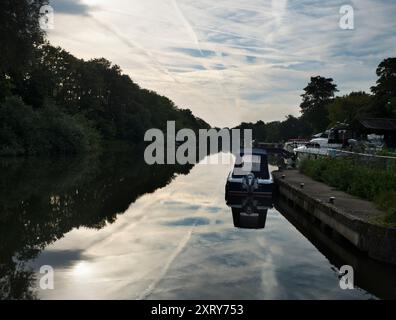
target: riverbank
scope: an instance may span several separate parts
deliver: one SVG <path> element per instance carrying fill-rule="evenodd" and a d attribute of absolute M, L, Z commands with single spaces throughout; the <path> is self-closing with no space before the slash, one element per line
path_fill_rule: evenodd
<path fill-rule="evenodd" d="M 317 219 L 325 226 L 330 228 L 353 244 L 358 249 L 367 253 L 369 257 L 381 261 L 396 264 L 396 228 L 379 225 L 375 222 L 379 220 L 386 214 L 377 208 L 372 202 L 360 199 L 341 191 L 339 191 L 323 183 L 314 180 L 300 173 L 296 170 L 288 170 L 282 172 L 278 171 L 273 173 L 274 179 L 278 186 L 280 196 L 288 201 L 292 205 L 301 209 L 315 219 Z M 329 202 L 333 196 L 334 203 Z"/>
<path fill-rule="evenodd" d="M 386 213 L 384 216 L 378 219 L 377 224 L 383 225 L 391 227 L 396 227 L 396 161 L 383 162 L 382 159 L 367 158 L 362 159 L 356 158 L 341 158 L 321 157 L 317 159 L 304 158 L 299 165 L 299 171 L 317 181 L 322 182 L 341 191 L 343 191 L 349 194 L 369 201 L 375 203 L 378 208 Z"/>

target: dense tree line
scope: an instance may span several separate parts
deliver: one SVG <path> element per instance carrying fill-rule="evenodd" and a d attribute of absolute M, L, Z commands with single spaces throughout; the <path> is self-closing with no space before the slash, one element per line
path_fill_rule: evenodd
<path fill-rule="evenodd" d="M 178 127 L 191 128 L 195 130 L 208 127 L 207 123 L 193 115 L 189 109 L 178 109 L 171 100 L 154 92 L 140 88 L 129 76 L 122 73 L 120 67 L 103 58 L 86 61 L 77 58 L 59 47 L 53 47 L 45 40 L 45 36 L 39 27 L 39 8 L 46 2 L 41 0 L 20 0 L 14 1 L 6 0 L 1 3 L 0 45 L 3 49 L 0 62 L 0 154 L 63 154 L 78 153 L 99 148 L 104 141 L 122 140 L 134 144 L 141 142 L 145 131 L 152 127 L 164 129 L 168 120 L 175 120 Z"/>
<path fill-rule="evenodd" d="M 320 76 L 312 77 L 309 83 L 304 89 L 302 96 L 302 101 L 300 105 L 301 113 L 301 117 L 295 117 L 289 114 L 284 121 L 277 121 L 266 123 L 259 121 L 255 123 L 242 123 L 236 128 L 245 129 L 252 129 L 254 138 L 259 141 L 274 142 L 284 141 L 294 138 L 308 138 L 314 134 L 321 132 L 333 126 L 338 123 L 352 123 L 357 119 L 363 117 L 388 118 L 396 118 L 396 58 L 388 58 L 381 62 L 376 71 L 378 78 L 376 85 L 371 88 L 371 94 L 363 92 L 355 92 L 339 97 L 335 97 L 336 92 L 338 91 L 337 86 L 331 78 L 325 78 Z"/>

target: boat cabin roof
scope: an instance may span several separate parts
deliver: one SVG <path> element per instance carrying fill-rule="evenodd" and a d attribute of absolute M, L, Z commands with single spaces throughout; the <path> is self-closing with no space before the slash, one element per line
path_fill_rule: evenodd
<path fill-rule="evenodd" d="M 242 156 L 246 154 L 251 155 L 267 156 L 268 154 L 264 149 L 254 148 L 252 149 L 241 149 L 239 153 L 240 156 Z"/>
<path fill-rule="evenodd" d="M 246 175 L 250 172 L 253 172 L 257 177 L 265 179 L 269 179 L 269 174 L 267 152 L 263 149 L 254 148 L 252 149 L 241 149 L 239 153 L 236 156 L 236 160 L 233 173 L 233 177 L 238 177 Z M 247 161 L 251 163 L 251 170 L 248 172 L 241 172 L 240 168 L 243 168 L 243 161 Z M 249 159 L 244 159 L 246 155 Z M 255 156 L 258 158 L 250 157 L 248 156 Z"/>

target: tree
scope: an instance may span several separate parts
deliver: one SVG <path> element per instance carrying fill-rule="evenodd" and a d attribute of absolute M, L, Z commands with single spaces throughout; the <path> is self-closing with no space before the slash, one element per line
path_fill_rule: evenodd
<path fill-rule="evenodd" d="M 196 118 L 189 109 L 178 109 L 171 100 L 152 91 L 141 89 L 128 75 L 122 74 L 120 67 L 103 58 L 86 61 L 77 58 L 61 48 L 45 43 L 38 48 L 29 68 L 13 78 L 13 95 L 8 94 L 0 103 L 0 118 L 3 114 L 5 120 L 0 125 L 0 141 L 4 140 L 4 146 L 0 146 L 0 153 L 7 154 L 77 153 L 99 148 L 101 138 L 108 140 L 119 140 L 134 144 L 142 143 L 144 132 L 150 128 L 165 129 L 167 120 L 175 120 L 178 128 L 189 128 L 196 130 L 210 127 L 204 120 Z M 19 123 L 24 123 L 24 112 L 15 113 L 10 106 L 9 97 L 19 100 L 14 103 L 19 111 L 24 108 L 38 118 L 33 123 L 36 129 L 32 132 L 40 132 L 45 139 L 39 138 L 44 143 L 31 143 L 31 135 L 20 136 L 20 132 L 26 133 L 28 130 L 19 130 Z M 6 114 L 11 109 L 11 114 L 16 116 L 16 125 L 11 125 L 7 120 Z"/>
<path fill-rule="evenodd" d="M 376 83 L 377 85 L 371 88 L 372 93 L 377 96 L 392 97 L 396 97 L 396 58 L 387 58 L 380 63 L 376 71 L 377 76 L 379 77 Z"/>
<path fill-rule="evenodd" d="M 290 139 L 306 137 L 310 135 L 310 128 L 303 118 L 298 118 L 291 115 L 288 115 L 285 120 L 280 123 L 279 128 L 279 132 L 281 140 L 286 141 Z"/>
<path fill-rule="evenodd" d="M 368 109 L 372 102 L 372 96 L 364 92 L 353 92 L 348 95 L 343 95 L 345 96 L 335 98 L 328 106 L 330 124 L 333 125 L 339 122 L 351 123 L 355 118 L 361 115 L 367 115 Z"/>
<path fill-rule="evenodd" d="M 311 77 L 311 81 L 304 89 L 305 93 L 301 95 L 303 99 L 302 103 L 300 105 L 302 116 L 310 125 L 314 131 L 321 131 L 325 129 L 329 125 L 328 114 L 326 106 L 332 100 L 334 96 L 337 91 L 337 85 L 333 83 L 333 78 L 326 78 L 319 76 Z"/>
<path fill-rule="evenodd" d="M 1 50 L 0 61 L 0 99 L 4 99 L 5 95 L 9 94 L 12 82 L 14 77 L 22 77 L 34 55 L 36 48 L 43 43 L 44 32 L 40 28 L 39 24 L 40 12 L 40 7 L 47 2 L 43 0 L 2 0 L 0 3 L 0 46 Z"/>
<path fill-rule="evenodd" d="M 265 141 L 267 136 L 267 132 L 265 124 L 263 121 L 259 120 L 253 127 L 253 131 L 254 139 L 258 141 Z"/>
<path fill-rule="evenodd" d="M 372 105 L 369 111 L 373 116 L 380 117 L 396 117 L 396 58 L 387 58 L 380 63 L 376 71 L 378 78 L 376 82 L 376 86 L 372 86 L 371 90 L 375 97 Z"/>
<path fill-rule="evenodd" d="M 266 126 L 267 134 L 266 141 L 269 142 L 279 142 L 283 139 L 282 138 L 280 134 L 280 121 L 272 121 L 274 122 L 267 123 Z"/>

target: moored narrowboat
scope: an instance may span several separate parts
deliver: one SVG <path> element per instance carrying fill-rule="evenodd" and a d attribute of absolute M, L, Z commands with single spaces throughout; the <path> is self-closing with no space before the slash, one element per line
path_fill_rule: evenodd
<path fill-rule="evenodd" d="M 233 196 L 243 196 L 252 195 L 256 197 L 261 197 L 272 198 L 275 188 L 273 179 L 268 166 L 268 153 L 263 149 L 254 148 L 252 149 L 242 149 L 239 154 L 236 155 L 235 164 L 233 169 L 228 176 L 225 189 L 225 195 L 226 199 Z"/>

